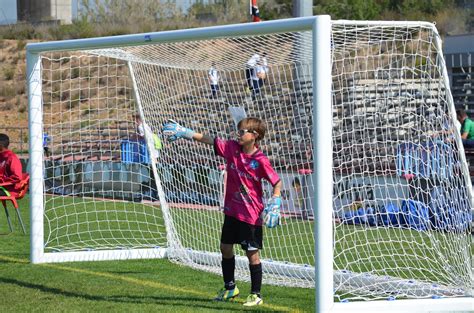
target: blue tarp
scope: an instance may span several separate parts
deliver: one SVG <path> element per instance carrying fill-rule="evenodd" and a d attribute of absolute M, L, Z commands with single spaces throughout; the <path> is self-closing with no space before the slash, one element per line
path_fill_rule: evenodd
<path fill-rule="evenodd" d="M 470 211 L 462 211 L 456 210 L 451 206 L 440 206 L 436 208 L 430 208 L 420 201 L 410 200 L 402 200 L 400 207 L 395 203 L 388 203 L 387 205 L 380 207 L 378 214 L 372 207 L 358 209 L 345 212 L 341 222 L 352 225 L 365 225 L 374 226 L 379 225 L 389 227 L 400 227 L 412 229 L 420 231 L 425 231 L 430 229 L 456 231 L 466 231 L 469 227 L 472 217 Z"/>
<path fill-rule="evenodd" d="M 389 226 L 398 227 L 402 224 L 400 219 L 401 215 L 401 209 L 394 203 L 389 203 L 381 208 L 380 217 L 380 221 L 382 225 Z"/>
<path fill-rule="evenodd" d="M 375 226 L 376 225 L 382 225 L 392 227 L 405 227 L 420 230 L 426 230 L 429 226 L 429 222 L 428 209 L 423 203 L 412 200 L 403 200 L 400 208 L 394 203 L 389 203 L 381 208 L 378 216 L 372 207 L 364 208 L 362 207 L 354 211 L 345 212 L 343 220 L 346 224 Z"/>
<path fill-rule="evenodd" d="M 150 163 L 150 159 L 147 147 L 145 141 L 139 140 L 122 140 L 121 145 L 121 159 L 123 163 L 139 163 L 148 164 Z"/>
<path fill-rule="evenodd" d="M 423 203 L 418 201 L 410 200 L 403 200 L 402 203 L 402 209 L 403 215 L 400 222 L 403 222 L 402 226 L 406 226 L 408 228 L 419 230 L 425 230 L 429 229 L 430 222 L 429 218 L 428 207 Z"/>
<path fill-rule="evenodd" d="M 377 225 L 377 221 L 375 213 L 373 208 L 370 207 L 366 208 L 361 207 L 354 211 L 351 211 L 345 212 L 344 217 L 344 222 L 348 224 L 358 225 L 363 224 L 367 224 L 371 226 L 375 226 Z"/>
<path fill-rule="evenodd" d="M 453 175 L 453 173 L 456 162 L 454 157 L 455 153 L 452 145 L 443 142 L 435 141 L 428 141 L 430 142 L 418 143 L 403 143 L 398 146 L 396 164 L 398 176 L 412 174 L 418 177 L 428 178 L 435 176 L 442 178 L 448 178 Z"/>

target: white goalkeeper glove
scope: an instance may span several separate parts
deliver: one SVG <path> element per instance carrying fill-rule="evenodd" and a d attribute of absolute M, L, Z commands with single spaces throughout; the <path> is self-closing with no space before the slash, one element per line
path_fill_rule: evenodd
<path fill-rule="evenodd" d="M 182 138 L 189 140 L 192 140 L 195 133 L 193 130 L 182 126 L 170 118 L 163 126 L 162 131 L 165 136 L 167 136 L 167 141 L 172 142 Z"/>
<path fill-rule="evenodd" d="M 268 201 L 267 205 L 262 213 L 262 219 L 264 224 L 269 228 L 273 228 L 281 224 L 281 216 L 280 212 L 281 202 L 281 197 L 278 196 L 274 196 Z"/>

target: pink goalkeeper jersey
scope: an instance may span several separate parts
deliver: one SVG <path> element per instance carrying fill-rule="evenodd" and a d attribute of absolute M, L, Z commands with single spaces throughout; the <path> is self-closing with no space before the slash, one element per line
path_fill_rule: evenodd
<path fill-rule="evenodd" d="M 254 225 L 262 225 L 260 215 L 264 208 L 263 200 L 262 179 L 269 181 L 273 186 L 280 181 L 279 176 L 272 167 L 269 160 L 259 149 L 251 155 L 245 154 L 237 141 L 231 140 L 228 141 L 217 138 L 214 141 L 215 154 L 226 158 L 227 182 L 224 206 L 224 213 L 246 223 Z"/>

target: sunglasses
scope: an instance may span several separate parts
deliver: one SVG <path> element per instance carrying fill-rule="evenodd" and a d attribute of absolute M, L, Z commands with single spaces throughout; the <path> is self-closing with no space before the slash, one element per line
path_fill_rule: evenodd
<path fill-rule="evenodd" d="M 243 129 L 239 129 L 237 132 L 238 136 L 242 136 L 246 134 L 244 133 L 251 133 L 255 134 L 257 133 L 253 130 Z"/>

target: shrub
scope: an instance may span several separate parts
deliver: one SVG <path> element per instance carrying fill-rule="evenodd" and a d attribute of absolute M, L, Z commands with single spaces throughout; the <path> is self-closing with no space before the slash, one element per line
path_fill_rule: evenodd
<path fill-rule="evenodd" d="M 18 62 L 22 57 L 19 52 L 18 54 L 12 57 L 12 64 L 17 64 Z"/>
<path fill-rule="evenodd" d="M 90 120 L 84 120 L 86 121 L 81 121 L 80 126 L 81 128 L 85 128 L 89 127 L 91 123 Z"/>
<path fill-rule="evenodd" d="M 61 101 L 65 101 L 69 100 L 70 96 L 70 92 L 67 90 L 63 90 L 61 93 Z"/>
<path fill-rule="evenodd" d="M 4 103 L 0 106 L 0 107 L 2 110 L 3 111 L 9 111 L 13 108 L 13 104 L 10 102 L 6 102 Z"/>
<path fill-rule="evenodd" d="M 80 68 L 78 67 L 74 67 L 73 69 L 72 67 L 71 74 L 71 79 L 74 79 L 79 77 L 80 75 Z"/>
<path fill-rule="evenodd" d="M 5 80 L 12 80 L 14 76 L 15 72 L 15 69 L 12 67 L 7 67 L 3 69 L 3 72 Z"/>
<path fill-rule="evenodd" d="M 17 41 L 17 51 L 21 51 L 25 49 L 26 43 L 25 41 L 20 39 L 20 40 Z"/>
<path fill-rule="evenodd" d="M 67 103 L 67 109 L 72 109 L 79 106 L 81 98 L 80 93 L 81 92 L 74 92 L 71 97 L 70 101 L 68 102 Z"/>
<path fill-rule="evenodd" d="M 23 82 L 21 82 L 17 84 L 16 85 L 16 92 L 18 95 L 25 94 L 26 90 L 26 84 L 23 80 Z"/>
<path fill-rule="evenodd" d="M 26 112 L 26 107 L 27 109 L 26 105 L 22 104 L 21 103 L 18 107 L 18 111 L 19 113 L 23 113 Z"/>
<path fill-rule="evenodd" d="M 36 38 L 35 26 L 34 28 L 33 25 L 24 23 L 18 23 L 16 24 L 10 26 L 12 27 L 6 27 L 1 29 L 0 33 L 0 37 L 4 39 L 19 40 L 24 40 Z"/>

